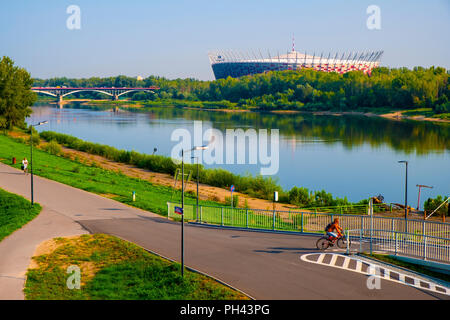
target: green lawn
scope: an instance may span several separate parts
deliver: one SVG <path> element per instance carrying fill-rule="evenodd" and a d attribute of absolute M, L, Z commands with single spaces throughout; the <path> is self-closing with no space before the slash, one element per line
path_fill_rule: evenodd
<path fill-rule="evenodd" d="M 98 194 L 107 196 L 113 199 L 136 207 L 163 215 L 167 216 L 167 202 L 172 200 L 175 201 L 180 199 L 180 192 L 176 191 L 172 199 L 173 188 L 155 185 L 147 181 L 135 178 L 129 177 L 121 173 L 96 167 L 50 154 L 44 151 L 35 148 L 33 151 L 33 166 L 35 174 L 53 180 L 81 189 Z M 30 146 L 3 135 L 0 135 L 0 161 L 11 166 L 11 157 L 16 157 L 17 159 L 30 158 Z M 196 199 L 194 195 L 186 193 L 185 198 L 186 203 L 191 204 L 196 203 Z M 200 203 L 207 205 L 219 205 L 219 203 L 208 201 L 200 201 Z M 136 191 L 136 202 L 132 201 L 132 191 Z M 15 166 L 13 167 L 20 168 L 20 160 Z"/>
<path fill-rule="evenodd" d="M 33 258 L 36 263 L 36 267 L 28 270 L 24 292 L 27 299 L 34 300 L 84 300 L 88 299 L 101 300 L 169 300 L 173 299 L 182 300 L 228 300 L 249 299 L 248 297 L 206 276 L 185 270 L 184 278 L 181 277 L 180 264 L 171 262 L 152 254 L 133 244 L 108 235 L 96 234 L 80 236 L 73 238 L 55 238 L 51 245 L 54 250 Z M 67 272 L 68 266 L 78 266 L 81 273 L 80 280 L 81 284 L 80 289 L 69 289 L 66 282 L 73 283 L 69 278 L 72 274 Z"/>
<path fill-rule="evenodd" d="M 30 221 L 38 215 L 41 210 L 41 206 L 35 203 L 33 207 L 31 207 L 31 203 L 23 197 L 7 192 L 0 188 L 0 241 Z"/>

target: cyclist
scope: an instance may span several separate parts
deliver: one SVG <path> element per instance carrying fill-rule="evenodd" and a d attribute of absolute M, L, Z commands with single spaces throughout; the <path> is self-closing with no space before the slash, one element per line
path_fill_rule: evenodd
<path fill-rule="evenodd" d="M 339 218 L 335 218 L 332 223 L 328 224 L 325 229 L 326 232 L 329 237 L 329 242 L 330 240 L 331 244 L 334 244 L 334 242 L 337 238 L 342 236 L 342 233 L 340 233 L 344 230 L 339 226 Z M 337 231 L 337 235 L 336 233 Z"/>

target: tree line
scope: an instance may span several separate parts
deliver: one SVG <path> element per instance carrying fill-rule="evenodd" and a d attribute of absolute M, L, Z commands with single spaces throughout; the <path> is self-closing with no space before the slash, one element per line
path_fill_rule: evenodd
<path fill-rule="evenodd" d="M 450 87 L 448 82 L 449 71 L 441 67 L 393 68 L 380 67 L 373 70 L 370 76 L 360 71 L 354 71 L 343 74 L 322 72 L 309 69 L 304 69 L 297 71 L 279 71 L 234 78 L 221 79 L 213 81 L 203 81 L 190 78 L 169 80 L 163 77 L 150 76 L 141 80 L 121 75 L 116 77 L 79 79 L 59 78 L 45 79 L 35 79 L 34 86 L 71 86 L 76 87 L 87 86 L 112 86 L 116 87 L 135 86 L 140 87 L 157 86 L 161 89 L 154 93 L 141 92 L 130 94 L 130 99 L 138 101 L 178 100 L 212 102 L 221 102 L 226 106 L 234 105 L 241 108 L 256 108 L 264 110 L 277 110 L 290 109 L 314 111 L 352 111 L 364 109 L 402 109 L 433 108 L 435 113 L 450 113 Z M 100 93 L 78 93 L 80 97 L 102 98 Z"/>

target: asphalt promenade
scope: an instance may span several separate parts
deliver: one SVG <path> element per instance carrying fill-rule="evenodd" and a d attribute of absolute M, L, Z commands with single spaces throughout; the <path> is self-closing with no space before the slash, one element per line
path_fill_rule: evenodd
<path fill-rule="evenodd" d="M 213 276 L 245 292 L 256 299 L 389 299 L 447 299 L 449 297 L 381 279 L 381 289 L 370 290 L 367 286 L 367 275 L 306 262 L 300 259 L 301 255 L 317 252 L 314 236 L 278 234 L 219 229 L 193 225 L 185 225 L 185 265 Z M 35 201 L 43 205 L 43 210 L 39 216 L 22 228 L 0 242 L 0 299 L 23 299 L 23 288 L 26 271 L 34 251 L 38 244 L 45 240 L 58 236 L 67 236 L 88 233 L 104 233 L 114 235 L 137 244 L 147 249 L 174 260 L 180 261 L 180 224 L 152 213 L 128 206 L 112 200 L 43 178 L 35 176 Z M 30 198 L 30 177 L 7 165 L 0 164 L 0 188 Z"/>

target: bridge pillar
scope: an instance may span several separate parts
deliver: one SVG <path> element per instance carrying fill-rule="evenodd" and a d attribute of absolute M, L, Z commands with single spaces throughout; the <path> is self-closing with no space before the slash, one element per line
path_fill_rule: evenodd
<path fill-rule="evenodd" d="M 62 95 L 58 95 L 57 98 L 57 102 L 59 103 L 63 102 L 63 96 Z"/>
<path fill-rule="evenodd" d="M 117 94 L 115 94 L 112 96 L 112 100 L 115 101 L 119 100 L 119 98 Z"/>

